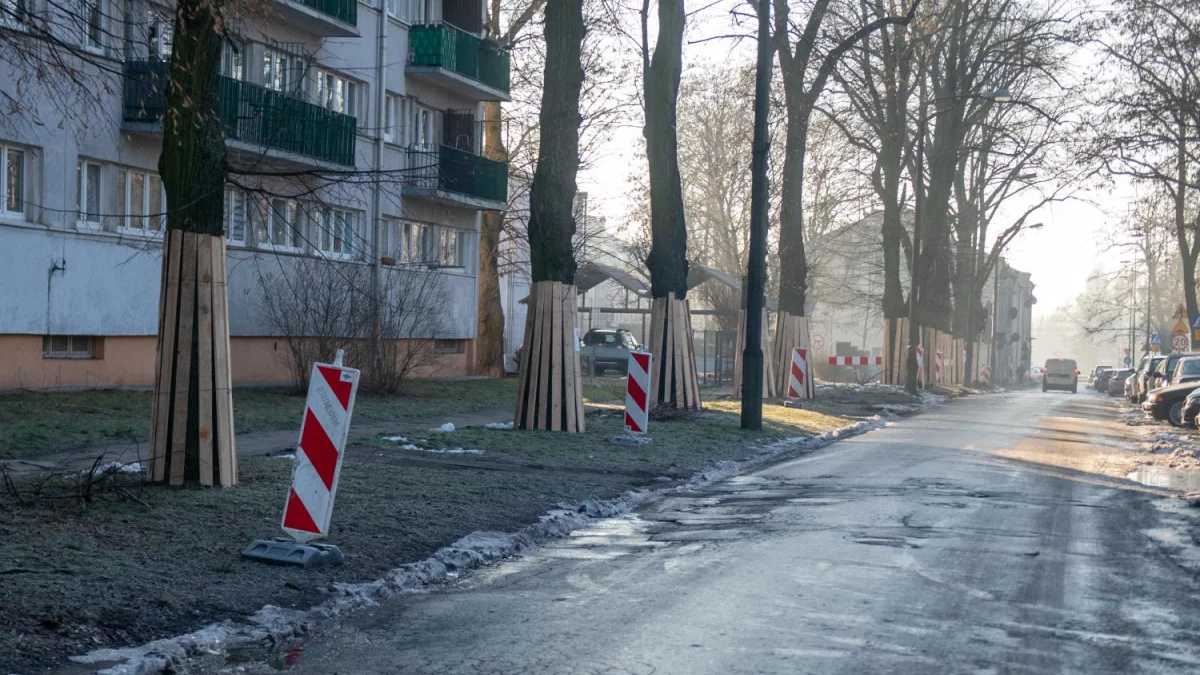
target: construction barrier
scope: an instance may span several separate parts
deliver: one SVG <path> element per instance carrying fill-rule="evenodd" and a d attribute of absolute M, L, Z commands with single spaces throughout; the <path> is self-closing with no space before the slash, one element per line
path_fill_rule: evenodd
<path fill-rule="evenodd" d="M 802 348 L 794 348 L 789 373 L 788 388 L 786 394 L 786 398 L 797 400 L 805 398 L 807 377 L 809 371 L 808 367 L 807 350 Z"/>
<path fill-rule="evenodd" d="M 983 365 L 980 371 L 980 378 L 983 383 L 989 386 L 991 385 L 991 376 L 990 367 L 986 365 Z"/>
<path fill-rule="evenodd" d="M 829 359 L 829 365 L 843 365 L 847 366 L 862 365 L 883 365 L 883 356 L 872 357 L 866 356 L 831 356 Z"/>
<path fill-rule="evenodd" d="M 652 360 L 652 353 L 643 351 L 630 351 L 628 365 L 627 389 L 624 422 L 626 431 L 632 435 L 640 435 L 645 433 L 648 425 L 648 393 L 650 385 L 650 371 Z"/>
<path fill-rule="evenodd" d="M 944 355 L 942 350 L 938 349 L 934 355 L 934 384 L 942 384 L 944 376 Z"/>
<path fill-rule="evenodd" d="M 292 480 L 281 523 L 282 530 L 301 543 L 325 537 L 328 531 L 360 374 L 358 370 L 341 366 L 340 352 L 334 364 L 314 363 L 308 391 L 306 406 L 295 456 Z"/>

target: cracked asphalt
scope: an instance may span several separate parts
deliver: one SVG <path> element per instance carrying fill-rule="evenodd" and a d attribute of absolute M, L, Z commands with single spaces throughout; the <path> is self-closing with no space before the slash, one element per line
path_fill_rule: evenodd
<path fill-rule="evenodd" d="M 451 586 L 399 598 L 316 631 L 286 651 L 243 655 L 220 672 L 261 673 L 495 675 L 542 673 L 568 675 L 798 673 L 1200 673 L 1200 589 L 1189 537 L 1164 538 L 1185 545 L 1164 548 L 1162 492 L 1103 474 L 1104 446 L 1124 442 L 1111 420 L 1114 405 L 1096 396 L 1023 392 L 964 399 L 793 460 L 653 504 L 626 518 L 604 521 L 529 556 L 468 575 Z"/>

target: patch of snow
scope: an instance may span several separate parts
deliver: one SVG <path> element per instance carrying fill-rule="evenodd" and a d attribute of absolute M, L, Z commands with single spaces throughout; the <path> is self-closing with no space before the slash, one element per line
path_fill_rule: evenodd
<path fill-rule="evenodd" d="M 885 426 L 888 419 L 879 415 L 814 437 L 798 436 L 758 446 L 759 452 L 742 461 L 722 460 L 695 474 L 679 485 L 654 489 L 633 489 L 612 500 L 591 499 L 557 508 L 542 515 L 537 522 L 512 533 L 474 531 L 423 560 L 398 566 L 379 579 L 361 583 L 334 583 L 331 598 L 305 612 L 267 605 L 243 622 L 227 621 L 210 625 L 192 633 L 128 648 L 98 650 L 70 659 L 80 664 L 119 661 L 125 662 L 101 671 L 98 675 L 153 675 L 170 672 L 183 672 L 188 659 L 199 654 L 219 654 L 233 648 L 292 638 L 306 631 L 311 622 L 336 618 L 395 596 L 419 591 L 427 584 L 449 580 L 470 569 L 520 555 L 545 542 L 565 537 L 598 519 L 621 517 L 644 504 L 673 494 L 692 491 L 785 457 L 807 453 L 839 440 Z M 439 451 L 475 454 L 480 452 L 461 448 Z M 427 452 L 438 451 L 412 447 Z"/>
<path fill-rule="evenodd" d="M 143 470 L 140 462 L 126 463 L 114 461 L 110 461 L 97 466 L 94 471 L 95 475 L 99 475 L 111 473 L 139 473 Z M 87 474 L 93 470 L 90 469 L 81 470 L 81 474 Z"/>
<path fill-rule="evenodd" d="M 485 425 L 485 429 L 494 430 L 511 430 L 515 427 L 513 422 L 496 422 L 494 423 L 489 423 Z"/>
<path fill-rule="evenodd" d="M 390 442 L 406 442 L 407 438 L 404 436 L 397 435 L 395 436 L 390 436 L 384 437 L 381 439 Z"/>
<path fill-rule="evenodd" d="M 284 454 L 275 455 L 276 458 L 294 460 L 296 455 L 293 453 L 282 453 Z"/>
<path fill-rule="evenodd" d="M 455 424 L 448 422 L 439 427 L 429 430 L 432 432 L 451 432 L 455 431 Z"/>
<path fill-rule="evenodd" d="M 480 449 L 456 447 L 457 448 L 428 448 L 406 443 L 401 449 L 411 451 L 416 451 L 437 454 L 470 454 L 475 455 L 484 454 L 484 451 Z"/>

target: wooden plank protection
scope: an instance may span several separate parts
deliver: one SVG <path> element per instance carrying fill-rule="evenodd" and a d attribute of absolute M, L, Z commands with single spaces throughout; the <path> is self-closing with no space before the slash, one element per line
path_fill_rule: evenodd
<path fill-rule="evenodd" d="M 172 438 L 170 461 L 170 485 L 183 485 L 184 479 L 188 417 L 191 400 L 189 395 L 191 360 L 193 341 L 196 289 L 197 234 L 185 231 L 183 235 L 179 309 L 179 329 L 177 341 L 175 364 L 174 408 L 171 422 Z"/>
<path fill-rule="evenodd" d="M 553 299 L 551 307 L 552 324 L 551 329 L 551 352 L 549 423 L 546 427 L 553 431 L 563 430 L 563 412 L 562 407 L 564 358 L 568 349 L 574 356 L 574 348 L 572 344 L 574 329 L 564 323 L 563 310 L 563 303 L 566 299 L 563 284 L 555 282 L 553 289 Z M 565 334 L 569 327 L 572 335 Z"/>
<path fill-rule="evenodd" d="M 197 257 L 198 270 L 197 289 L 198 351 L 198 413 L 199 479 L 201 485 L 211 486 L 214 481 L 213 448 L 214 436 L 213 412 L 214 392 L 213 348 L 213 332 L 214 324 L 212 316 L 213 284 L 213 236 L 197 235 L 198 244 Z"/>
<path fill-rule="evenodd" d="M 154 406 L 152 413 L 152 435 L 150 465 L 150 481 L 160 482 L 166 479 L 167 456 L 168 450 L 172 392 L 172 378 L 177 327 L 176 321 L 179 290 L 178 273 L 181 264 L 182 234 L 179 230 L 168 230 L 166 237 L 163 262 L 162 309 L 160 337 L 158 344 L 158 357 Z"/>
<path fill-rule="evenodd" d="M 216 427 L 217 458 L 220 484 L 226 487 L 237 485 L 238 467 L 236 448 L 236 431 L 234 426 L 232 400 L 232 383 L 228 313 L 228 270 L 225 238 L 215 237 L 212 243 L 213 295 L 214 349 L 213 360 L 216 409 L 214 415 Z"/>

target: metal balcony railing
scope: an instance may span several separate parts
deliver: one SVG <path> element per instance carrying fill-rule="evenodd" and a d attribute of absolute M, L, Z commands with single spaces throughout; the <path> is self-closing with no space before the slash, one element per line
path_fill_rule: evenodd
<path fill-rule="evenodd" d="M 222 76 L 219 82 L 218 116 L 224 125 L 227 138 L 349 166 L 353 166 L 356 135 L 356 121 L 354 117 L 331 111 L 293 96 L 264 87 Z M 124 119 L 128 122 L 161 123 L 165 110 L 165 92 L 169 65 L 164 60 L 127 60 L 125 68 L 124 103 Z"/>
<path fill-rule="evenodd" d="M 353 26 L 357 26 L 357 0 L 294 0 L 298 3 Z"/>
<path fill-rule="evenodd" d="M 410 48 L 409 65 L 418 66 L 434 66 L 446 68 L 507 94 L 510 90 L 510 64 L 509 53 L 492 42 L 487 41 L 447 23 L 434 25 L 414 26 L 409 31 Z"/>
<path fill-rule="evenodd" d="M 496 202 L 507 202 L 507 163 L 488 159 L 467 151 L 443 145 L 409 149 L 408 154 L 411 184 L 415 189 L 443 191 Z"/>

